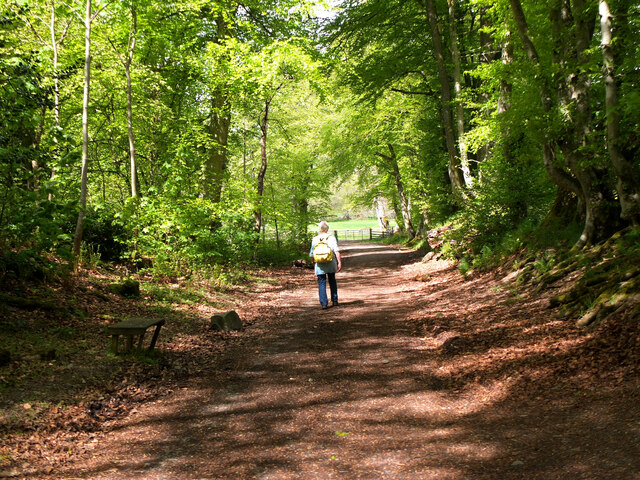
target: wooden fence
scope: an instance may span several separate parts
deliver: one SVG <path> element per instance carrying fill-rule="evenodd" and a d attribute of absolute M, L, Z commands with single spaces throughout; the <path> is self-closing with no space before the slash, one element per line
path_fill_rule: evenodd
<path fill-rule="evenodd" d="M 338 241 L 362 241 L 388 237 L 392 235 L 392 230 L 387 230 L 379 228 L 364 228 L 362 229 L 343 229 L 333 230 L 334 235 Z"/>

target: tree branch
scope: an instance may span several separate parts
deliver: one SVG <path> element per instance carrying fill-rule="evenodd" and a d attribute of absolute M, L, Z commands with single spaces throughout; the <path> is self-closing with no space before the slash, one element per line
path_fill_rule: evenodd
<path fill-rule="evenodd" d="M 435 94 L 435 92 L 431 91 L 426 92 L 418 91 L 410 91 L 402 89 L 395 88 L 391 88 L 391 91 L 403 94 L 410 95 L 419 95 L 430 96 Z"/>

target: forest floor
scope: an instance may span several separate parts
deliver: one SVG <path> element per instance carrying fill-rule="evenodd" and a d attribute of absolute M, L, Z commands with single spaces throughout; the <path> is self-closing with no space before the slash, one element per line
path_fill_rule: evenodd
<path fill-rule="evenodd" d="M 167 480 L 188 479 L 264 480 L 391 479 L 467 480 L 484 479 L 554 479 L 640 480 L 640 328 L 637 319 L 623 313 L 592 329 L 581 329 L 548 305 L 554 290 L 535 296 L 512 286 L 513 273 L 497 271 L 464 277 L 447 261 L 422 262 L 416 252 L 371 244 L 344 245 L 344 270 L 338 275 L 340 306 L 320 310 L 315 279 L 310 270 L 293 268 L 279 271 L 277 281 L 243 293 L 235 300 L 247 327 L 240 333 L 195 332 L 159 342 L 165 358 L 158 371 L 173 371 L 173 375 L 154 374 L 155 395 L 134 395 L 121 415 L 106 414 L 118 407 L 107 394 L 84 407 L 96 422 L 93 427 L 52 440 L 39 436 L 40 455 L 29 463 L 0 469 L 0 476 L 35 479 Z M 126 389 L 149 391 L 148 385 L 133 385 L 131 379 Z"/>

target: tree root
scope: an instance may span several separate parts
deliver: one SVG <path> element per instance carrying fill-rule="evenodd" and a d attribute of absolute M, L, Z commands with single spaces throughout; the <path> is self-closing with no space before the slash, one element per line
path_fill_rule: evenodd
<path fill-rule="evenodd" d="M 563 313 L 570 317 L 574 315 L 578 317 L 576 325 L 582 327 L 600 322 L 612 314 L 628 308 L 640 310 L 640 274 L 640 253 L 635 249 L 631 252 L 620 247 L 619 241 L 627 230 L 617 233 L 604 243 L 587 250 L 571 251 L 567 257 L 547 271 L 541 271 L 540 266 L 545 267 L 544 259 L 528 257 L 525 264 L 520 263 L 521 272 L 516 281 L 517 286 L 530 285 L 532 295 L 537 295 L 551 286 L 577 272 L 579 276 L 567 290 L 551 298 L 549 304 L 550 308 L 563 307 Z"/>

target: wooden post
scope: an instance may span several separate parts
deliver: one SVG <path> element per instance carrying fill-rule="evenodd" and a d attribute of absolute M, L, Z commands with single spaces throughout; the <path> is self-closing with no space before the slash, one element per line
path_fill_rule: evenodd
<path fill-rule="evenodd" d="M 372 240 L 373 238 L 372 228 L 369 228 L 369 239 Z"/>
<path fill-rule="evenodd" d="M 338 235 L 337 230 L 334 230 L 334 236 L 336 239 L 337 242 L 338 240 Z"/>

